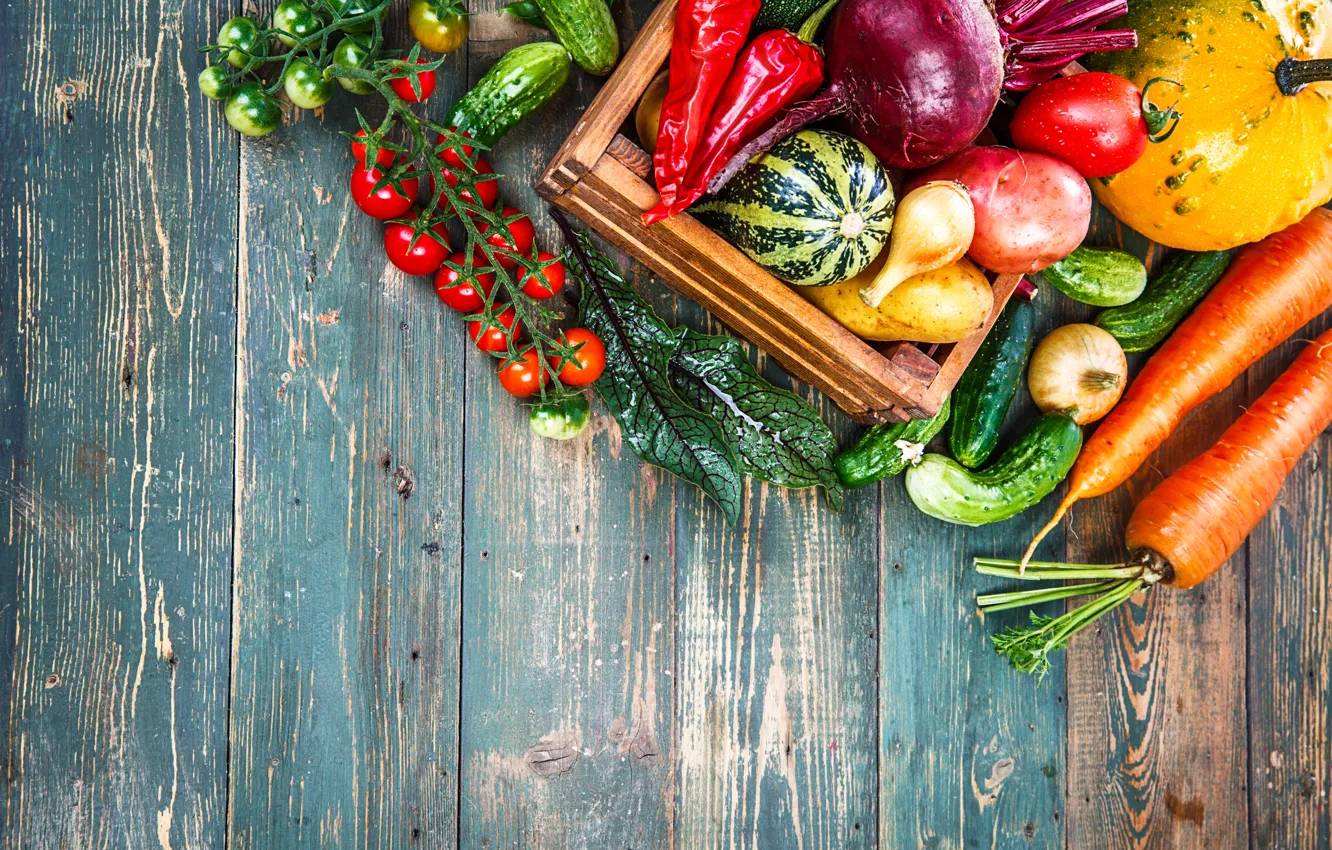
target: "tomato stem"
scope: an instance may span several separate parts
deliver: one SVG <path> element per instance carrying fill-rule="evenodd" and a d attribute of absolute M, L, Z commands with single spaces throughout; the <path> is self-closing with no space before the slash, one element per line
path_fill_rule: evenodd
<path fill-rule="evenodd" d="M 1298 93 L 1311 83 L 1332 81 L 1332 59 L 1318 59 L 1298 60 L 1287 56 L 1278 65 L 1275 72 L 1276 80 L 1279 89 L 1284 95 L 1292 96 Z"/>
<path fill-rule="evenodd" d="M 1144 121 L 1148 129 L 1148 139 L 1155 144 L 1166 141 L 1174 132 L 1182 115 L 1176 108 L 1176 104 L 1172 104 L 1164 109 L 1156 106 L 1150 99 L 1149 91 L 1155 84 L 1164 83 L 1182 87 L 1181 83 L 1162 77 L 1157 77 L 1148 81 L 1142 90 L 1141 109 Z"/>

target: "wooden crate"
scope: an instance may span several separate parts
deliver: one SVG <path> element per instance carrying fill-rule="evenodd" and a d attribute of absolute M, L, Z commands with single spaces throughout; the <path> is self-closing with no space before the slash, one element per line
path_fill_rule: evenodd
<path fill-rule="evenodd" d="M 736 332 L 778 360 L 792 374 L 818 388 L 855 419 L 867 423 L 933 417 L 951 391 L 1022 276 L 993 276 L 994 308 L 983 329 L 957 344 L 922 348 L 908 342 L 876 347 L 862 340 L 757 265 L 742 252 L 685 213 L 646 228 L 639 217 L 659 199 L 649 180 L 652 157 L 619 132 L 669 55 L 677 0 L 662 0 L 615 71 L 571 133 L 536 186 L 542 197 L 583 220 L 603 237 L 653 270 L 676 292 L 699 303 Z"/>

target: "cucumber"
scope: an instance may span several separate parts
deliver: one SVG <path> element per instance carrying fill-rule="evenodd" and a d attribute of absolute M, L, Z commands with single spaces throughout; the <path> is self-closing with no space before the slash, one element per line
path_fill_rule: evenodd
<path fill-rule="evenodd" d="M 751 32 L 760 33 L 775 29 L 785 29 L 795 32 L 799 30 L 806 19 L 823 4 L 824 0 L 763 0 L 761 7 L 751 27 Z"/>
<path fill-rule="evenodd" d="M 949 443 L 953 457 L 964 466 L 974 468 L 987 460 L 997 444 L 1001 427 L 1032 351 L 1034 335 L 1035 309 L 1028 299 L 1015 296 L 1009 300 L 953 391 L 953 417 L 950 428 Z"/>
<path fill-rule="evenodd" d="M 490 148 L 521 120 L 551 100 L 566 83 L 570 69 L 570 53 L 561 45 L 554 42 L 536 42 L 519 46 L 506 53 L 450 110 L 442 124 L 467 132 L 482 146 Z"/>
<path fill-rule="evenodd" d="M 1229 264 L 1229 254 L 1223 250 L 1197 253 L 1181 252 L 1171 257 L 1159 273 L 1152 279 L 1141 298 L 1129 305 L 1101 311 L 1095 323 L 1116 338 L 1126 352 L 1144 351 L 1157 345 L 1178 325 L 1192 308 L 1218 281 Z"/>
<path fill-rule="evenodd" d="M 606 0 L 534 0 L 545 25 L 568 50 L 575 62 L 588 73 L 599 76 L 609 74 L 619 58 L 619 42 L 617 30 Z"/>
<path fill-rule="evenodd" d="M 1069 472 L 1081 449 L 1082 435 L 1080 427 L 1068 417 L 1058 413 L 1044 414 L 994 464 L 979 472 L 969 470 L 945 456 L 934 454 L 926 455 L 920 464 L 907 470 L 906 485 L 909 496 L 918 509 L 930 516 L 955 524 L 978 526 L 1008 519 L 1031 507 L 1053 491 Z"/>
<path fill-rule="evenodd" d="M 911 462 L 904 455 L 903 446 L 896 445 L 899 441 L 914 445 L 924 445 L 935 437 L 950 417 L 950 400 L 946 398 L 940 410 L 932 419 L 876 425 L 865 432 L 855 446 L 841 453 L 835 462 L 839 479 L 846 488 L 863 487 L 901 472 Z"/>
<path fill-rule="evenodd" d="M 1041 274 L 1045 280 L 1073 299 L 1093 306 L 1113 307 L 1131 303 L 1140 296 L 1147 282 L 1147 272 L 1142 262 L 1132 255 L 1116 249 L 1079 247 L 1066 257 L 1043 270 Z"/>

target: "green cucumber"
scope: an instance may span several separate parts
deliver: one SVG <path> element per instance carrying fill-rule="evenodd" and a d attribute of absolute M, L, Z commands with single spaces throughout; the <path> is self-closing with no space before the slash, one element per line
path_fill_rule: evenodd
<path fill-rule="evenodd" d="M 1102 311 L 1096 319 L 1096 324 L 1116 338 L 1127 353 L 1149 350 L 1163 340 L 1179 324 L 1192 308 L 1218 281 L 1229 264 L 1229 254 L 1223 250 L 1197 253 L 1183 252 L 1173 255 L 1158 274 L 1152 279 L 1142 297 L 1128 305 Z"/>
<path fill-rule="evenodd" d="M 606 0 L 534 0 L 546 26 L 568 50 L 575 62 L 588 73 L 599 76 L 609 74 L 619 58 L 619 42 L 617 30 Z"/>
<path fill-rule="evenodd" d="M 997 444 L 1001 427 L 1032 351 L 1034 334 L 1035 309 L 1029 300 L 1015 295 L 1008 302 L 953 391 L 953 416 L 950 428 L 949 443 L 953 457 L 965 467 L 975 468 L 988 459 Z"/>
<path fill-rule="evenodd" d="M 751 32 L 760 33 L 776 29 L 785 29 L 795 32 L 799 30 L 806 19 L 823 4 L 825 0 L 763 0 L 758 13 L 751 27 Z"/>
<path fill-rule="evenodd" d="M 950 417 L 950 399 L 945 399 L 940 411 L 931 419 L 877 425 L 867 430 L 854 447 L 841 453 L 835 463 L 839 479 L 846 488 L 862 487 L 897 474 L 904 470 L 910 461 L 904 454 L 904 447 L 898 443 L 922 447 L 935 437 Z"/>
<path fill-rule="evenodd" d="M 1082 435 L 1080 427 L 1068 417 L 1058 413 L 1044 414 L 994 464 L 978 472 L 967 469 L 951 459 L 937 454 L 926 455 L 920 464 L 907 470 L 906 485 L 909 496 L 918 509 L 930 516 L 956 524 L 977 526 L 1009 519 L 1037 503 L 1053 491 L 1068 474 L 1081 449 Z"/>
<path fill-rule="evenodd" d="M 561 45 L 554 42 L 534 42 L 514 48 L 500 58 L 450 111 L 442 124 L 466 132 L 482 146 L 490 148 L 521 120 L 549 102 L 567 82 L 570 69 L 570 53 Z"/>
<path fill-rule="evenodd" d="M 1066 257 L 1043 270 L 1041 274 L 1045 280 L 1073 299 L 1093 306 L 1113 307 L 1131 303 L 1140 296 L 1147 284 L 1147 273 L 1142 261 L 1130 254 L 1120 250 L 1104 248 L 1079 247 Z"/>

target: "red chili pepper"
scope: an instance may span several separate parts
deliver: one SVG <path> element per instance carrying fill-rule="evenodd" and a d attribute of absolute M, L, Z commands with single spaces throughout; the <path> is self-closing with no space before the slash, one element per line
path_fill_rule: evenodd
<path fill-rule="evenodd" d="M 656 181 L 662 203 L 642 217 L 648 225 L 666 216 L 689 170 L 690 162 L 704 135 L 709 117 L 760 6 L 760 0 L 681 0 L 676 16 L 669 70 L 669 87 L 660 112 L 658 141 L 654 161 Z"/>
<path fill-rule="evenodd" d="M 706 135 L 693 159 L 686 179 L 668 208 L 667 215 L 674 215 L 684 210 L 706 192 L 709 181 L 743 145 L 763 130 L 786 107 L 805 99 L 819 88 L 824 78 L 824 60 L 822 51 L 783 28 L 763 33 L 744 50 L 717 100 Z"/>

